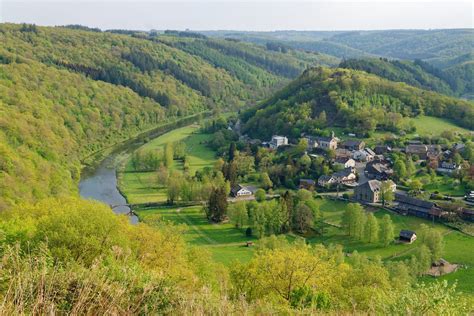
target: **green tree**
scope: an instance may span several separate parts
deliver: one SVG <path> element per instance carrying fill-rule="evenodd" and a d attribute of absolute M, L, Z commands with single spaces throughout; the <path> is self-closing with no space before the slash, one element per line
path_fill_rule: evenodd
<path fill-rule="evenodd" d="M 264 190 L 262 189 L 258 189 L 255 193 L 255 198 L 257 202 L 262 202 L 266 200 L 266 194 Z"/>
<path fill-rule="evenodd" d="M 227 197 L 226 193 L 225 188 L 221 187 L 216 187 L 212 189 L 207 205 L 206 210 L 207 216 L 209 220 L 217 223 L 222 221 L 226 215 L 228 206 Z"/>
<path fill-rule="evenodd" d="M 373 213 L 368 213 L 366 221 L 365 229 L 364 234 L 365 232 L 365 240 L 370 243 L 376 243 L 379 239 L 379 233 L 380 227 L 379 229 L 379 224 Z"/>
<path fill-rule="evenodd" d="M 262 172 L 260 181 L 262 186 L 265 190 L 272 188 L 273 184 L 273 183 L 270 178 L 267 172 Z"/>
<path fill-rule="evenodd" d="M 248 221 L 248 214 L 247 210 L 246 203 L 242 202 L 238 202 L 238 203 L 231 204 L 228 208 L 228 213 L 230 220 L 234 223 L 237 228 L 242 228 Z"/>
<path fill-rule="evenodd" d="M 422 244 L 419 248 L 418 246 L 416 253 L 415 254 L 416 270 L 418 275 L 422 275 L 427 272 L 430 268 L 432 263 L 432 255 L 429 249 L 426 245 Z"/>
<path fill-rule="evenodd" d="M 392 243 L 395 237 L 394 226 L 390 216 L 391 215 L 385 214 L 382 219 L 381 223 L 380 224 L 380 239 L 386 248 L 390 243 Z"/>
<path fill-rule="evenodd" d="M 384 206 L 387 204 L 388 204 L 394 200 L 394 193 L 392 189 L 392 185 L 391 181 L 383 181 L 381 185 L 381 190 L 380 188 L 381 194 L 382 205 Z"/>
<path fill-rule="evenodd" d="M 229 163 L 233 161 L 235 157 L 236 151 L 237 151 L 235 142 L 231 142 L 230 146 L 229 144 L 228 161 Z"/>
<path fill-rule="evenodd" d="M 179 198 L 181 191 L 183 183 L 183 181 L 181 177 L 175 174 L 169 178 L 167 185 L 167 195 L 168 203 L 173 204 L 174 204 L 177 199 Z"/>
<path fill-rule="evenodd" d="M 409 185 L 410 191 L 413 193 L 411 194 L 417 195 L 420 191 L 421 193 L 422 187 L 423 189 L 423 184 L 417 179 L 415 179 L 411 181 Z"/>
<path fill-rule="evenodd" d="M 394 168 L 394 173 L 397 177 L 398 179 L 402 179 L 406 177 L 407 175 L 407 169 L 404 161 L 400 159 L 396 159 L 394 163 L 393 170 Z"/>

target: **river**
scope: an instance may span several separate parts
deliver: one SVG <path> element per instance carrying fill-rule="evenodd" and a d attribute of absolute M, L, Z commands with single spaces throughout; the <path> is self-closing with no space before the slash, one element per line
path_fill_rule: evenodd
<path fill-rule="evenodd" d="M 129 215 L 131 223 L 138 223 L 138 217 L 130 213 L 131 209 L 127 206 L 127 202 L 125 198 L 118 189 L 116 172 L 118 165 L 119 157 L 123 154 L 132 152 L 141 146 L 148 140 L 158 137 L 172 130 L 195 122 L 200 115 L 208 112 L 203 112 L 183 118 L 177 121 L 162 125 L 116 145 L 107 157 L 102 159 L 99 154 L 95 160 L 97 163 L 83 169 L 81 175 L 81 179 L 79 183 L 79 193 L 82 198 L 97 200 L 107 204 L 113 207 L 113 211 L 118 214 L 125 214 Z"/>
<path fill-rule="evenodd" d="M 138 217 L 130 214 L 130 207 L 126 206 L 127 202 L 124 196 L 120 192 L 117 187 L 116 164 L 115 162 L 116 154 L 109 156 L 97 166 L 92 169 L 84 169 L 81 175 L 81 180 L 79 184 L 79 190 L 81 198 L 97 200 L 105 203 L 113 207 L 113 211 L 118 214 L 127 214 L 130 218 L 130 222 L 134 224 L 138 222 Z"/>

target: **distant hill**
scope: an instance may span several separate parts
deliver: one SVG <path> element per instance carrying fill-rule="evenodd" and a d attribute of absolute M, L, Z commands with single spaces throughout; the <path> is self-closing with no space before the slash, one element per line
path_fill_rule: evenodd
<path fill-rule="evenodd" d="M 342 68 L 347 68 L 365 71 L 396 82 L 404 82 L 413 86 L 449 95 L 458 96 L 462 96 L 468 94 L 472 94 L 472 78 L 473 73 L 464 73 L 466 69 L 460 64 L 444 70 L 439 69 L 426 62 L 420 60 L 410 61 L 389 60 L 382 58 L 373 58 L 369 59 L 351 59 L 343 61 L 339 66 Z"/>
<path fill-rule="evenodd" d="M 242 113 L 241 117 L 244 124 L 244 132 L 252 136 L 267 139 L 273 134 L 279 133 L 293 137 L 297 137 L 303 132 L 320 134 L 324 128 L 331 126 L 341 127 L 360 134 L 368 134 L 376 129 L 397 130 L 403 128 L 403 117 L 412 117 L 423 114 L 451 119 L 459 125 L 474 130 L 474 103 L 450 97 L 410 86 L 404 83 L 396 83 L 361 71 L 337 68 L 333 69 L 318 67 L 305 71 L 302 75 L 272 97 L 258 106 Z"/>
<path fill-rule="evenodd" d="M 75 185 L 79 177 L 80 160 L 91 153 L 161 124 L 195 113 L 217 109 L 237 109 L 257 102 L 298 75 L 311 64 L 319 64 L 320 55 L 294 51 L 282 53 L 246 43 L 240 44 L 217 39 L 207 40 L 203 35 L 193 38 L 191 34 L 154 34 L 132 31 L 105 32 L 80 26 L 56 27 L 40 27 L 33 25 L 0 24 L 0 172 L 0 209 L 17 201 L 29 201 L 52 195 L 63 195 L 77 190 Z"/>
<path fill-rule="evenodd" d="M 253 32 L 202 32 L 211 36 L 228 37 L 262 43 L 275 40 L 287 43 L 292 47 L 321 52 L 342 58 L 357 58 L 365 56 L 377 56 L 389 58 L 406 59 L 412 60 L 421 59 L 442 68 L 448 60 L 470 53 L 474 50 L 474 29 L 445 29 L 443 30 L 400 30 L 329 32 L 299 31 Z"/>

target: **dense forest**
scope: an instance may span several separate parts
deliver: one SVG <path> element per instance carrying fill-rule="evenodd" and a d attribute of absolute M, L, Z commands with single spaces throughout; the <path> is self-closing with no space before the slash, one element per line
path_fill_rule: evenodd
<path fill-rule="evenodd" d="M 365 72 L 345 69 L 331 69 L 319 67 L 307 71 L 300 77 L 262 104 L 243 113 L 244 131 L 252 136 L 266 139 L 277 132 L 293 137 L 298 137 L 302 132 L 320 134 L 322 130 L 328 126 L 338 126 L 347 128 L 349 132 L 368 135 L 376 129 L 382 129 L 395 131 L 403 129 L 403 117 L 412 117 L 423 114 L 451 119 L 461 126 L 474 129 L 474 105 L 470 102 L 415 88 L 403 83 L 396 83 Z"/>
<path fill-rule="evenodd" d="M 320 52 L 343 58 L 356 58 L 369 55 L 401 59 L 421 59 L 440 67 L 444 68 L 449 61 L 464 55 L 473 50 L 473 29 L 445 29 L 443 30 L 391 30 L 369 31 L 336 31 L 332 32 L 304 31 L 245 32 L 210 31 L 202 33 L 217 37 L 228 37 L 263 44 L 267 42 L 276 41 L 283 43 L 291 47 Z"/>
<path fill-rule="evenodd" d="M 404 82 L 412 86 L 424 89 L 430 90 L 449 95 L 461 95 L 465 92 L 467 82 L 465 82 L 459 78 L 455 78 L 445 71 L 438 69 L 427 63 L 421 60 L 409 61 L 390 60 L 379 58 L 381 59 L 353 59 L 345 60 L 340 63 L 339 67 L 360 70 L 371 73 L 395 82 Z"/>
<path fill-rule="evenodd" d="M 0 209 L 17 201 L 32 201 L 48 196 L 63 195 L 76 191 L 75 184 L 79 179 L 80 160 L 89 154 L 158 125 L 202 111 L 235 108 L 254 103 L 302 71 L 311 63 L 317 63 L 319 54 L 273 52 L 248 43 L 239 48 L 224 40 L 212 40 L 213 45 L 204 43 L 209 54 L 190 53 L 174 44 L 173 34 L 166 34 L 163 39 L 145 36 L 139 37 L 136 33 L 118 34 L 75 26 L 50 28 L 31 25 L 1 24 L 0 29 L 0 122 Z M 233 49 L 223 50 L 229 45 Z M 206 60 L 199 55 L 207 55 Z"/>

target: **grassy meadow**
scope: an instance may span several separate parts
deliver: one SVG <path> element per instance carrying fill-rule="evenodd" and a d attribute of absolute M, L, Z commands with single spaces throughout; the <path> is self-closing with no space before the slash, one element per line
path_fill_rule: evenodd
<path fill-rule="evenodd" d="M 415 133 L 421 136 L 429 136 L 427 135 L 435 136 L 439 135 L 444 131 L 454 131 L 462 133 L 467 133 L 470 131 L 457 125 L 446 119 L 429 116 L 420 116 L 415 118 L 408 119 L 413 122 L 416 128 L 416 132 Z"/>
<path fill-rule="evenodd" d="M 443 258 L 452 263 L 458 263 L 463 266 L 456 272 L 437 278 L 439 280 L 447 280 L 451 282 L 457 281 L 459 290 L 470 295 L 474 296 L 474 238 L 460 232 L 451 229 L 441 224 L 434 224 L 429 221 L 416 217 L 399 215 L 383 210 L 377 210 L 374 214 L 379 220 L 386 214 L 390 215 L 395 227 L 395 233 L 398 234 L 401 229 L 413 230 L 417 232 L 421 224 L 431 225 L 443 233 L 445 242 L 444 253 Z M 316 200 L 325 217 L 325 221 L 336 226 L 327 225 L 325 235 L 306 238 L 310 243 L 339 244 L 343 246 L 345 252 L 351 252 L 355 250 L 370 257 L 380 256 L 383 260 L 393 259 L 400 260 L 409 258 L 420 244 L 416 241 L 412 244 L 392 244 L 386 247 L 379 243 L 370 244 L 357 241 L 347 237 L 339 226 L 343 214 L 347 206 L 346 202 L 323 199 L 321 200 Z M 425 277 L 424 280 L 428 282 L 436 279 L 432 277 Z"/>
<path fill-rule="evenodd" d="M 243 230 L 238 229 L 233 225 L 229 223 L 218 224 L 209 222 L 206 218 L 201 206 L 193 206 L 184 208 L 168 207 L 156 208 L 136 211 L 137 215 L 139 216 L 140 220 L 151 225 L 155 225 L 159 221 L 169 222 L 178 225 L 182 225 L 182 232 L 185 240 L 192 245 L 204 247 L 210 251 L 215 261 L 228 265 L 235 260 L 244 261 L 248 261 L 252 256 L 253 251 L 252 247 L 246 247 L 246 241 L 252 241 L 256 238 L 246 237 Z"/>
<path fill-rule="evenodd" d="M 143 151 L 154 150 L 163 152 L 165 144 L 181 141 L 186 144 L 186 153 L 189 164 L 189 172 L 193 174 L 198 170 L 208 166 L 212 166 L 216 162 L 215 153 L 203 143 L 210 138 L 209 134 L 200 133 L 198 125 L 192 125 L 179 128 L 154 139 L 138 149 Z M 119 179 L 120 187 L 128 202 L 134 204 L 152 202 L 162 202 L 166 201 L 166 188 L 158 186 L 155 172 L 137 172 L 133 170 L 130 159 L 128 159 L 119 175 Z M 183 171 L 183 165 L 181 161 L 174 160 L 171 169 L 174 170 Z"/>

